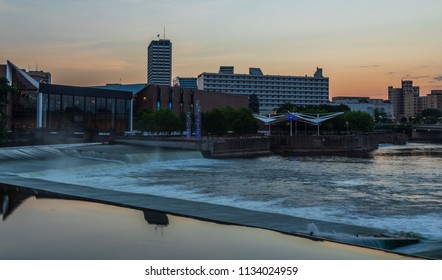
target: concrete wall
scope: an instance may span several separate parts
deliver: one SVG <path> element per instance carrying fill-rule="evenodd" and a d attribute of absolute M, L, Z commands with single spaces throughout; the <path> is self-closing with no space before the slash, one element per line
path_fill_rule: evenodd
<path fill-rule="evenodd" d="M 370 134 L 368 135 L 330 135 L 318 136 L 300 135 L 289 137 L 291 136 L 271 136 L 271 150 L 276 152 L 285 153 L 300 153 L 304 154 L 315 153 L 319 153 L 323 154 L 332 153 L 361 152 L 368 152 L 377 149 L 379 144 L 379 138 L 375 135 Z"/>

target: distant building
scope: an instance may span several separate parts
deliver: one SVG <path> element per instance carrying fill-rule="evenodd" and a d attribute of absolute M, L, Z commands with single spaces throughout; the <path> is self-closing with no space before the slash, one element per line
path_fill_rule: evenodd
<path fill-rule="evenodd" d="M 221 92 L 211 92 L 195 89 L 186 89 L 177 87 L 150 85 L 146 88 L 137 94 L 135 110 L 139 111 L 146 109 L 150 111 L 161 109 L 170 109 L 178 116 L 187 112 L 194 112 L 196 103 L 196 101 L 200 101 L 201 112 L 206 112 L 216 108 L 232 107 L 233 108 L 248 108 L 248 96 L 223 93 Z"/>
<path fill-rule="evenodd" d="M 423 96 L 419 98 L 419 104 L 420 110 L 429 109 L 437 109 L 442 111 L 442 90 L 432 90 L 430 95 Z"/>
<path fill-rule="evenodd" d="M 98 132 L 122 132 L 132 130 L 132 123 L 133 113 L 132 106 L 133 95 L 127 91 L 102 89 L 91 87 L 82 87 L 59 85 L 40 83 L 37 101 L 36 120 L 37 128 L 45 129 L 50 131 L 79 132 L 91 131 Z"/>
<path fill-rule="evenodd" d="M 329 78 L 323 76 L 322 69 L 318 68 L 313 76 L 292 76 L 264 75 L 260 68 L 249 68 L 249 74 L 234 74 L 234 66 L 221 66 L 218 73 L 213 73 L 205 72 L 199 75 L 197 79 L 198 89 L 213 92 L 221 92 L 240 95 L 247 95 L 257 94 L 259 101 L 261 114 L 269 114 L 281 105 L 288 102 L 298 106 L 324 104 L 329 102 Z"/>
<path fill-rule="evenodd" d="M 172 79 L 172 44 L 170 40 L 160 39 L 161 40 L 151 41 L 148 47 L 147 52 L 148 61 L 147 66 L 147 83 L 152 84 L 163 85 L 170 86 Z"/>
<path fill-rule="evenodd" d="M 150 111 L 153 111 L 161 109 L 170 109 L 176 116 L 180 116 L 183 113 L 194 112 L 196 101 L 199 100 L 202 112 L 206 112 L 216 108 L 223 108 L 228 106 L 234 108 L 239 108 L 248 107 L 248 97 L 217 92 L 208 92 L 196 89 L 187 89 L 179 87 L 161 86 L 149 84 L 110 84 L 103 86 L 98 86 L 97 88 L 103 89 L 123 91 L 131 92 L 134 97 L 134 102 L 133 107 L 135 115 L 139 112 L 146 109 Z"/>
<path fill-rule="evenodd" d="M 339 97 L 333 97 L 332 100 L 331 105 L 339 105 L 341 104 L 346 105 L 353 111 L 359 111 L 368 113 L 373 116 L 375 115 L 375 111 L 378 110 L 379 113 L 385 113 L 389 119 L 393 117 L 393 107 L 391 101 L 386 101 L 382 99 L 371 99 L 368 97 L 355 97 L 341 96 Z"/>
<path fill-rule="evenodd" d="M 182 88 L 191 89 L 197 89 L 197 78 L 195 77 L 175 77 L 173 80 L 173 86 L 178 86 Z"/>
<path fill-rule="evenodd" d="M 393 115 L 398 121 L 403 117 L 409 118 L 415 116 L 419 111 L 418 101 L 419 97 L 419 91 L 420 91 L 418 86 L 413 86 L 413 82 L 408 80 L 402 80 L 402 88 L 394 88 L 391 86 L 388 87 L 388 100 L 392 103 L 393 109 Z"/>
<path fill-rule="evenodd" d="M 37 81 L 37 82 L 42 83 L 51 84 L 51 73 L 42 71 L 41 70 L 35 71 L 29 71 L 26 73 Z"/>
<path fill-rule="evenodd" d="M 10 84 L 18 91 L 18 94 L 13 94 L 9 93 L 7 96 L 6 115 L 8 116 L 9 120 L 7 129 L 13 131 L 28 131 L 36 128 L 37 104 L 37 98 L 39 86 L 39 82 L 30 76 L 25 70 L 21 69 L 8 60 L 5 64 L 0 65 L 0 77 L 6 78 Z"/>
<path fill-rule="evenodd" d="M 0 65 L 0 77 L 5 77 L 12 86 L 18 90 L 16 94 L 9 93 L 7 97 L 8 102 L 6 110 L 9 120 L 8 130 L 14 132 L 29 132 L 37 128 L 53 132 L 61 131 L 70 132 L 83 132 L 88 130 L 101 131 L 117 131 L 121 132 L 131 130 L 132 110 L 132 94 L 126 91 L 110 90 L 105 90 L 94 88 L 57 85 L 51 84 L 51 74 L 43 71 L 24 71 L 9 61 L 4 65 Z"/>

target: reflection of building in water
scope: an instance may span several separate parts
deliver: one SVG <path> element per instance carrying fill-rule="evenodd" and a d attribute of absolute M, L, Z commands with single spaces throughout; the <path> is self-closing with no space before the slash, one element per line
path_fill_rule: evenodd
<path fill-rule="evenodd" d="M 166 226 L 169 224 L 169 220 L 166 214 L 165 214 L 161 212 L 143 211 L 145 220 L 149 223 L 147 224 L 153 224 L 161 226 Z"/>
<path fill-rule="evenodd" d="M 161 212 L 148 211 L 147 210 L 143 211 L 144 217 L 144 218 L 148 223 L 149 224 L 155 225 L 155 229 L 156 231 L 159 226 L 161 230 L 161 237 L 163 234 L 163 227 L 165 227 L 169 224 L 169 220 L 166 214 Z"/>
<path fill-rule="evenodd" d="M 11 189 L 0 186 L 0 201 L 2 204 L 2 206 L 0 210 L 0 214 L 2 214 L 2 220 L 5 221 L 9 215 L 11 215 L 13 211 L 19 207 L 22 203 L 30 197 L 33 195 L 25 193 L 24 193 L 17 191 L 19 190 Z"/>

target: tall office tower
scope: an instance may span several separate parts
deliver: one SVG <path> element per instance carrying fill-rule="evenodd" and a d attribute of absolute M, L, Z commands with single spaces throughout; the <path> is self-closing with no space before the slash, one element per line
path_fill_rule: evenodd
<path fill-rule="evenodd" d="M 155 41 L 151 41 L 148 47 L 147 54 L 148 52 L 147 77 L 147 83 L 152 84 L 161 85 L 165 85 L 170 86 L 172 79 L 172 44 L 170 40 L 162 39 Z"/>

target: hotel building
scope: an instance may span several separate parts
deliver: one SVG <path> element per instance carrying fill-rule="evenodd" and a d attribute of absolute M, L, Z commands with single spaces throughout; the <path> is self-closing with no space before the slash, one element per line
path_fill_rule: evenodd
<path fill-rule="evenodd" d="M 150 43 L 147 50 L 148 63 L 147 64 L 147 83 L 151 84 L 162 85 L 170 86 L 172 79 L 172 45 L 171 40 L 161 39 L 156 41 L 155 40 Z"/>
<path fill-rule="evenodd" d="M 258 96 L 260 107 L 260 114 L 269 114 L 281 105 L 285 103 L 291 103 L 297 106 L 319 105 L 324 104 L 329 102 L 329 78 L 323 76 L 321 67 L 317 69 L 313 76 L 294 76 L 264 75 L 260 68 L 249 68 L 249 74 L 234 74 L 234 66 L 221 66 L 218 73 L 213 73 L 205 72 L 199 75 L 197 79 L 198 89 L 213 92 L 220 92 L 243 95 L 250 95 L 255 94 Z"/>
<path fill-rule="evenodd" d="M 418 86 L 413 86 L 413 82 L 409 80 L 404 80 L 401 82 L 402 86 L 401 88 L 394 88 L 391 86 L 388 87 L 388 100 L 392 103 L 393 109 L 393 116 L 398 120 L 404 117 L 408 118 L 416 115 L 419 111 L 418 103 L 419 95 L 420 90 Z"/>

